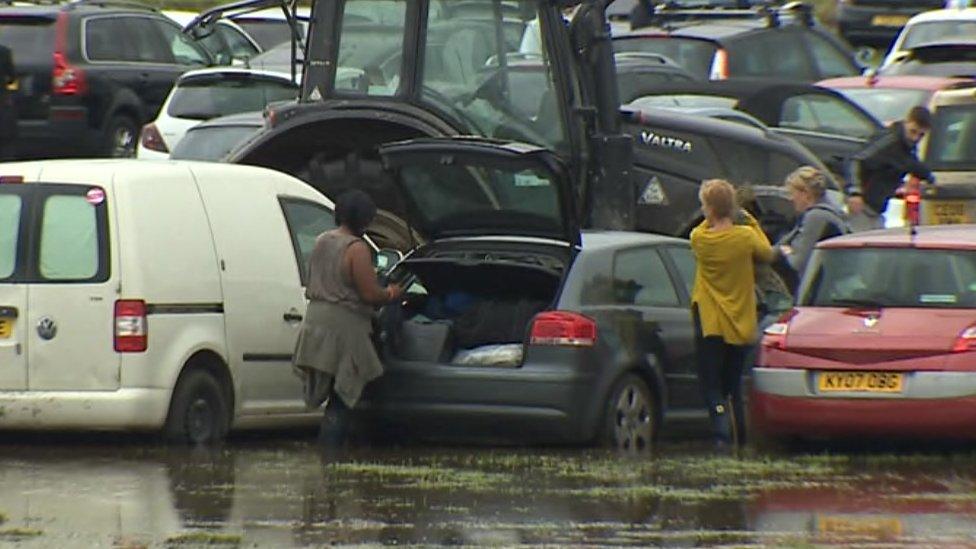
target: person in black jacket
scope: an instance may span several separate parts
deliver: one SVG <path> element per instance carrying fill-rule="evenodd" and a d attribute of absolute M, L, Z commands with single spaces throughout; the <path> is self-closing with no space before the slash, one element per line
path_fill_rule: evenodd
<path fill-rule="evenodd" d="M 15 74 L 12 56 L 10 49 L 0 44 L 0 161 L 14 158 L 13 148 L 16 137 L 17 123 L 17 118 L 13 102 L 12 88 L 15 81 Z"/>
<path fill-rule="evenodd" d="M 916 157 L 915 146 L 931 127 L 931 114 L 925 107 L 916 106 L 909 111 L 904 121 L 894 123 L 871 139 L 865 147 L 852 158 L 847 202 L 852 230 L 859 231 L 882 227 L 881 214 L 885 209 L 888 201 L 902 184 L 906 174 L 913 174 L 925 183 L 934 183 L 932 172 Z"/>

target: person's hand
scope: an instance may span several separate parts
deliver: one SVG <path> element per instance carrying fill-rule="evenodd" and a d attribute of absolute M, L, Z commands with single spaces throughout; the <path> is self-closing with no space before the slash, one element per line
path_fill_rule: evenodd
<path fill-rule="evenodd" d="M 847 202 L 848 212 L 852 215 L 856 215 L 860 214 L 863 210 L 864 206 L 864 202 L 862 197 L 858 195 L 847 197 Z"/>
<path fill-rule="evenodd" d="M 403 294 L 403 290 L 400 285 L 396 284 L 391 284 L 386 287 L 389 302 L 394 302 L 398 300 Z"/>
<path fill-rule="evenodd" d="M 793 252 L 792 247 L 788 245 L 780 245 L 779 248 L 780 253 L 784 256 L 791 255 Z"/>

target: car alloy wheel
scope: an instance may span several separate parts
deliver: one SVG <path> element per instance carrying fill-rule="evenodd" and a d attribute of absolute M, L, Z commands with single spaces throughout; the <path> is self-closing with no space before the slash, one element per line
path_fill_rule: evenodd
<path fill-rule="evenodd" d="M 630 452 L 642 452 L 651 449 L 655 433 L 655 410 L 653 397 L 645 382 L 635 374 L 626 374 L 618 382 L 609 402 L 608 413 L 610 442 L 617 449 Z"/>

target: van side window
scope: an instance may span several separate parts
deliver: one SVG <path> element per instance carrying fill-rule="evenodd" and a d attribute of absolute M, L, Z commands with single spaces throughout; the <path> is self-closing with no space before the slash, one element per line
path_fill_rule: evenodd
<path fill-rule="evenodd" d="M 99 254 L 98 221 L 95 207 L 87 201 L 85 196 L 56 194 L 47 197 L 44 203 L 42 220 L 38 270 L 43 279 L 51 281 L 81 281 L 93 279 L 99 272 Z"/>
<path fill-rule="evenodd" d="M 300 199 L 281 197 L 280 201 L 293 244 L 300 275 L 302 286 L 307 285 L 308 267 L 308 259 L 315 245 L 316 239 L 323 232 L 336 228 L 334 212 L 330 209 L 320 204 Z"/>
<path fill-rule="evenodd" d="M 21 221 L 22 200 L 20 196 L 14 195 L 0 195 L 0 279 L 9 278 L 13 273 L 16 265 L 17 253 L 17 245 L 19 237 L 19 229 Z"/>
<path fill-rule="evenodd" d="M 639 248 L 619 252 L 614 256 L 613 279 L 614 301 L 619 304 L 646 306 L 679 306 L 679 298 L 663 261 L 654 248 Z"/>

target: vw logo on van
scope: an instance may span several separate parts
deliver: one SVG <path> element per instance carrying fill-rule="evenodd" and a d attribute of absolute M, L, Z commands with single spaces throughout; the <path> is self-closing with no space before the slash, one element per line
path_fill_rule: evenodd
<path fill-rule="evenodd" d="M 53 339 L 57 333 L 57 325 L 50 317 L 44 317 L 37 323 L 37 332 L 40 338 L 46 340 Z"/>

